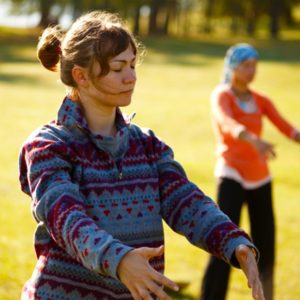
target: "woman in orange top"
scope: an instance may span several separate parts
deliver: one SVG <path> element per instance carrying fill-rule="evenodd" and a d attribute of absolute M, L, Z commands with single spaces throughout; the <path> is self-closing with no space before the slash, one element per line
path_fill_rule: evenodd
<path fill-rule="evenodd" d="M 211 99 L 213 120 L 214 127 L 217 139 L 217 159 L 215 174 L 218 179 L 217 200 L 220 207 L 235 223 L 239 224 L 241 210 L 243 203 L 247 203 L 251 227 L 251 234 L 254 242 L 260 251 L 259 269 L 266 300 L 273 300 L 273 281 L 275 250 L 275 228 L 272 201 L 271 176 L 268 167 L 268 159 L 275 157 L 274 145 L 261 138 L 262 128 L 262 119 L 265 115 L 285 136 L 300 143 L 300 132 L 280 115 L 272 102 L 265 96 L 248 87 L 255 77 L 258 53 L 250 44 L 236 44 L 228 50 L 225 57 L 225 64 L 224 81 L 213 91 Z M 230 267 L 215 257 L 211 257 L 203 279 L 200 300 L 225 300 L 230 271 Z"/>

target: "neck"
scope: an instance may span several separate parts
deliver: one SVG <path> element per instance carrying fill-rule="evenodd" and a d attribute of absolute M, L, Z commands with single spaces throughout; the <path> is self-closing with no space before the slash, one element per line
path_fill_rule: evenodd
<path fill-rule="evenodd" d="M 250 93 L 248 89 L 237 89 L 236 87 L 232 86 L 231 85 L 231 89 L 234 94 L 238 97 L 240 98 L 244 98 L 248 96 L 249 96 Z"/>
<path fill-rule="evenodd" d="M 81 99 L 80 102 L 82 105 L 87 122 L 90 130 L 95 134 L 99 134 L 103 136 L 114 136 L 116 133 L 115 121 L 116 113 L 116 107 L 103 106 L 99 106 L 93 103 L 88 102 L 88 104 Z"/>
<path fill-rule="evenodd" d="M 232 82 L 231 85 L 231 89 L 236 93 L 241 94 L 245 94 L 249 93 L 249 89 L 248 85 L 240 83 Z"/>
<path fill-rule="evenodd" d="M 248 85 L 242 84 L 240 84 L 232 82 L 231 87 L 231 89 L 235 96 L 240 100 L 244 101 L 248 101 L 252 98 L 251 93 L 249 90 Z"/>

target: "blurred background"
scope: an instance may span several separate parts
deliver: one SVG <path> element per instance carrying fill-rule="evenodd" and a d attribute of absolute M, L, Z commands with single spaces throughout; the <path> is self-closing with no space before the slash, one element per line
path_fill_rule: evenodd
<path fill-rule="evenodd" d="M 56 0 L 52 1 L 42 0 L 1 0 L 0 24 L 14 26 L 27 26 L 31 27 L 38 26 L 45 27 L 50 24 L 55 24 L 59 23 L 66 27 L 83 12 L 96 9 L 117 12 L 131 23 L 133 32 L 138 35 L 167 35 L 179 36 L 194 35 L 200 32 L 211 33 L 221 28 L 229 30 L 231 34 L 243 33 L 254 36 L 263 28 L 272 37 L 277 38 L 282 28 L 296 28 L 299 15 L 299 0 L 248 0 L 244 1 L 234 0 L 133 0 L 129 1 L 115 0 Z"/>
<path fill-rule="evenodd" d="M 300 127 L 300 0 L 134 0 L 130 1 L 112 0 L 54 0 L 0 0 L 0 220 L 0 300 L 20 299 L 21 288 L 32 272 L 36 261 L 33 245 L 33 233 L 36 225 L 30 211 L 30 198 L 20 191 L 18 179 L 18 155 L 21 145 L 33 130 L 55 118 L 59 106 L 65 94 L 65 88 L 59 81 L 59 75 L 43 69 L 36 58 L 36 46 L 42 30 L 50 24 L 59 24 L 66 30 L 75 18 L 87 11 L 101 9 L 118 13 L 127 20 L 128 25 L 146 47 L 147 53 L 142 64 L 137 68 L 138 80 L 132 104 L 123 110 L 128 113 L 137 112 L 134 122 L 141 126 L 152 128 L 160 137 L 174 149 L 175 157 L 184 167 L 190 179 L 214 199 L 215 195 L 215 180 L 213 176 L 214 160 L 214 138 L 211 126 L 209 99 L 211 91 L 220 80 L 225 52 L 235 42 L 248 42 L 255 46 L 260 54 L 258 74 L 252 86 L 268 95 L 282 113 L 295 125 Z M 299 147 L 279 134 L 266 120 L 264 138 L 275 144 L 278 158 L 270 163 L 274 179 L 274 203 L 277 222 L 276 300 L 300 300 L 300 245 L 299 241 L 300 229 L 299 209 L 300 205 L 300 180 Z M 189 245 L 185 239 L 173 233 L 166 227 L 166 274 L 171 278 L 186 285 L 181 292 L 173 295 L 174 299 L 197 299 L 203 272 L 208 256 L 205 252 Z M 244 276 L 240 271 L 234 270 L 232 274 L 228 300 L 250 300 L 250 295 Z M 247 215 L 244 210 L 241 225 L 248 231 Z"/>

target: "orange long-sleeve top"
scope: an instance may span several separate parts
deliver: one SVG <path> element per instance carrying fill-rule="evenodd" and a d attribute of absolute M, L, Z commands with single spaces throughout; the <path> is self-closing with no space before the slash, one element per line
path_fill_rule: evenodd
<path fill-rule="evenodd" d="M 270 176 L 266 157 L 260 155 L 256 149 L 249 143 L 238 138 L 239 133 L 245 129 L 259 137 L 261 136 L 263 127 L 263 117 L 265 116 L 284 134 L 289 138 L 293 139 L 296 129 L 283 117 L 282 117 L 273 104 L 268 98 L 253 90 L 251 92 L 256 108 L 253 112 L 246 112 L 239 107 L 238 100 L 233 93 L 228 85 L 220 85 L 212 93 L 211 99 L 213 123 L 217 138 L 217 163 L 225 165 L 237 172 L 244 182 L 259 182 Z"/>

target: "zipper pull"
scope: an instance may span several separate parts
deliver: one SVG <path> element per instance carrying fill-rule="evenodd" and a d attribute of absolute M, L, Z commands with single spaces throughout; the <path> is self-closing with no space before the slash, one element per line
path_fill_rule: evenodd
<path fill-rule="evenodd" d="M 122 180 L 123 176 L 123 173 L 121 172 L 119 172 L 119 180 Z"/>

